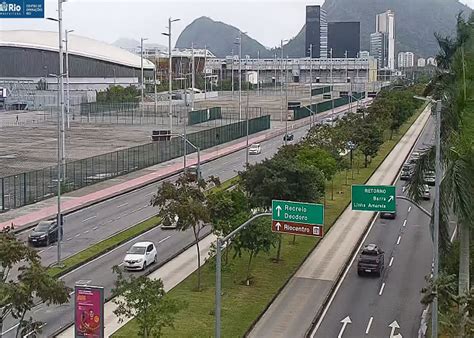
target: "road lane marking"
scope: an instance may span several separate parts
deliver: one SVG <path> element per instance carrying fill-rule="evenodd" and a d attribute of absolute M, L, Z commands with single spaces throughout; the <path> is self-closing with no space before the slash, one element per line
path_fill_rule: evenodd
<path fill-rule="evenodd" d="M 409 205 L 408 212 L 408 213 L 411 212 L 412 207 L 410 206 Z"/>
<path fill-rule="evenodd" d="M 373 318 L 374 317 L 370 317 L 365 333 L 367 335 L 369 332 L 372 324 Z"/>
<path fill-rule="evenodd" d="M 7 330 L 2 332 L 2 335 L 5 335 L 9 332 L 13 330 L 20 325 L 19 324 L 19 323 L 15 325 Z"/>
<path fill-rule="evenodd" d="M 91 230 L 97 230 L 99 228 L 96 226 Z"/>
<path fill-rule="evenodd" d="M 397 245 L 399 245 L 401 240 L 401 236 L 400 234 L 397 240 Z"/>
<path fill-rule="evenodd" d="M 340 288 L 349 271 L 355 260 L 359 255 L 359 253 L 366 240 L 374 225 L 377 219 L 378 218 L 374 217 L 371 222 L 368 229 L 362 239 L 357 249 L 353 255 L 351 261 L 347 266 L 335 289 L 323 311 L 319 319 L 311 333 L 309 338 L 314 338 L 314 337 L 329 309 L 329 308 L 334 300 L 335 296 Z"/>
<path fill-rule="evenodd" d="M 391 267 L 393 263 L 394 257 L 392 256 L 389 263 L 389 267 Z"/>
<path fill-rule="evenodd" d="M 117 266 L 121 266 L 124 265 L 124 262 L 122 262 Z"/>
<path fill-rule="evenodd" d="M 158 244 L 160 244 L 165 241 L 169 239 L 171 236 L 172 235 L 168 236 L 158 242 Z"/>
<path fill-rule="evenodd" d="M 403 225 L 403 227 L 405 227 L 407 223 L 407 220 L 404 220 Z"/>
<path fill-rule="evenodd" d="M 145 195 L 146 196 L 150 196 L 155 194 L 155 192 L 152 192 Z"/>
<path fill-rule="evenodd" d="M 76 234 L 75 237 L 79 237 L 80 235 L 81 234 Z"/>
<path fill-rule="evenodd" d="M 87 230 L 83 232 L 85 233 L 83 234 L 87 234 L 89 231 L 89 230 Z"/>
<path fill-rule="evenodd" d="M 117 208 L 120 208 L 125 206 L 129 204 L 128 203 L 127 201 L 126 203 L 124 203 L 120 205 L 117 206 Z"/>
<path fill-rule="evenodd" d="M 96 215 L 89 217 L 83 220 L 82 219 L 82 223 L 84 223 L 93 219 L 97 217 Z"/>
<path fill-rule="evenodd" d="M 37 254 L 40 254 L 46 250 L 41 250 L 37 252 L 39 253 Z"/>
<path fill-rule="evenodd" d="M 68 238 L 67 241 L 73 240 L 72 239 L 72 238 Z"/>
<path fill-rule="evenodd" d="M 379 296 L 381 296 L 383 292 L 385 286 L 385 282 L 383 283 L 382 284 L 379 292 Z"/>

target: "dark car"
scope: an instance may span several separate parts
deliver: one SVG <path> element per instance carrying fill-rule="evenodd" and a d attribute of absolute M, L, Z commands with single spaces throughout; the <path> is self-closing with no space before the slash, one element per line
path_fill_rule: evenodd
<path fill-rule="evenodd" d="M 430 186 L 434 186 L 435 184 L 435 172 L 433 171 L 428 171 L 424 173 L 424 183 Z"/>
<path fill-rule="evenodd" d="M 33 230 L 29 236 L 28 241 L 30 244 L 35 246 L 44 245 L 48 246 L 51 243 L 57 241 L 58 237 L 58 229 L 56 221 L 41 221 Z"/>
<path fill-rule="evenodd" d="M 293 141 L 294 139 L 294 135 L 292 134 L 285 134 L 283 140 L 286 141 Z"/>
<path fill-rule="evenodd" d="M 400 176 L 400 180 L 406 180 L 404 181 L 410 180 L 413 175 L 413 171 L 412 167 L 406 166 L 405 165 L 402 169 Z"/>
<path fill-rule="evenodd" d="M 380 218 L 383 219 L 395 219 L 396 217 L 396 211 L 394 212 L 380 212 Z"/>
<path fill-rule="evenodd" d="M 380 276 L 384 268 L 384 252 L 374 244 L 367 244 L 363 249 L 359 257 L 357 266 L 358 270 L 358 276 L 362 275 L 366 273 L 374 273 L 378 276 Z"/>

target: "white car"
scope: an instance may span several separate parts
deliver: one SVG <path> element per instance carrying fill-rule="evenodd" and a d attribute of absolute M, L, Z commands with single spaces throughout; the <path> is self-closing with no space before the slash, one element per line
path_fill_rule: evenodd
<path fill-rule="evenodd" d="M 260 144 L 256 143 L 257 144 L 252 144 L 249 148 L 249 154 L 252 155 L 257 155 L 261 153 L 261 148 Z"/>
<path fill-rule="evenodd" d="M 148 266 L 157 262 L 157 250 L 155 244 L 152 242 L 138 242 L 133 245 L 127 252 L 124 258 L 123 263 L 125 269 L 130 270 L 144 270 Z"/>
<path fill-rule="evenodd" d="M 162 229 L 176 229 L 177 227 L 177 223 L 179 219 L 179 218 L 176 214 L 173 220 L 172 218 L 171 221 L 169 225 L 167 225 L 163 223 L 161 226 Z"/>
<path fill-rule="evenodd" d="M 428 185 L 426 183 L 424 186 L 423 184 L 423 189 L 422 196 L 424 200 L 430 200 L 431 196 L 430 189 Z"/>

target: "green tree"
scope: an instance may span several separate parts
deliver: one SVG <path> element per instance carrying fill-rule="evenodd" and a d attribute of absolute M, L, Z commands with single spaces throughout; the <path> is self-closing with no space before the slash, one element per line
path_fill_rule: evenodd
<path fill-rule="evenodd" d="M 31 317 L 25 318 L 26 316 L 39 301 L 48 305 L 58 305 L 67 303 L 69 299 L 69 292 L 72 290 L 66 286 L 63 281 L 55 279 L 48 274 L 46 268 L 42 266 L 40 258 L 34 249 L 27 246 L 24 242 L 17 240 L 13 233 L 7 230 L 0 231 L 0 262 L 1 266 L 0 273 L 0 337 L 3 330 L 3 323 L 6 317 L 11 316 L 20 322 L 16 330 L 16 336 L 23 335 L 32 332 L 40 333 L 42 324 Z M 18 270 L 16 277 L 10 274 L 13 268 Z"/>
<path fill-rule="evenodd" d="M 127 87 L 117 86 L 113 85 L 108 88 L 104 91 L 97 93 L 97 102 L 109 103 L 122 102 L 138 102 L 140 97 L 140 91 L 135 86 L 131 85 Z"/>
<path fill-rule="evenodd" d="M 186 305 L 176 300 L 166 297 L 162 279 L 151 279 L 141 274 L 138 278 L 130 274 L 129 278 L 124 277 L 122 270 L 118 266 L 114 266 L 113 271 L 118 275 L 112 293 L 117 296 L 112 300 L 118 307 L 112 312 L 119 317 L 119 322 L 123 322 L 125 318 L 135 318 L 138 325 L 138 330 L 137 335 L 144 338 L 153 337 L 162 337 L 164 328 L 169 327 L 174 328 L 174 324 L 175 315 Z"/>
<path fill-rule="evenodd" d="M 364 166 L 367 167 L 368 161 L 369 156 L 374 157 L 379 151 L 380 147 L 383 143 L 383 131 L 376 123 L 368 118 L 366 118 L 358 125 L 358 129 L 357 135 L 355 140 L 359 150 L 361 151 L 364 156 Z"/>
<path fill-rule="evenodd" d="M 274 248 L 277 241 L 277 236 L 271 231 L 270 220 L 268 217 L 257 219 L 250 224 L 235 237 L 233 245 L 235 251 L 235 255 L 241 257 L 243 251 L 247 251 L 249 258 L 247 267 L 246 284 L 249 285 L 251 277 L 251 267 L 253 258 L 257 256 L 261 251 L 268 253 L 273 246 Z"/>
<path fill-rule="evenodd" d="M 164 224 L 169 225 L 177 216 L 178 218 L 176 225 L 177 230 L 182 231 L 186 231 L 192 229 L 194 234 L 197 253 L 198 276 L 197 285 L 197 290 L 201 290 L 201 262 L 199 242 L 201 230 L 209 223 L 211 219 L 209 211 L 208 199 L 205 193 L 206 188 L 211 184 L 216 185 L 220 184 L 219 180 L 215 177 L 211 177 L 206 181 L 202 179 L 197 180 L 190 174 L 183 174 L 177 179 L 175 183 L 165 182 L 159 187 L 157 193 L 152 197 L 151 204 L 160 209 L 158 214 L 162 219 Z"/>
<path fill-rule="evenodd" d="M 232 190 L 222 190 L 208 194 L 208 203 L 211 221 L 213 228 L 213 233 L 220 237 L 224 237 L 231 233 L 233 230 L 248 219 L 251 213 L 249 201 L 242 189 L 237 188 Z M 228 264 L 228 256 L 230 243 L 226 243 L 225 258 L 225 264 Z"/>

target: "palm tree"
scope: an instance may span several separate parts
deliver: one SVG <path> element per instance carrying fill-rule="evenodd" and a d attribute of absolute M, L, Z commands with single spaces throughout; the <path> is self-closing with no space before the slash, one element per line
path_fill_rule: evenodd
<path fill-rule="evenodd" d="M 438 67 L 438 72 L 428 88 L 435 99 L 442 99 L 443 105 L 441 127 L 441 148 L 443 175 L 440 190 L 440 243 L 443 254 L 449 249 L 449 238 L 448 233 L 449 219 L 454 217 L 457 222 L 460 245 L 459 253 L 460 257 L 458 287 L 458 295 L 464 295 L 470 290 L 469 271 L 470 237 L 470 229 L 473 224 L 474 208 L 474 108 L 474 89 L 472 85 L 474 78 L 474 14 L 466 21 L 459 14 L 457 28 L 457 35 L 455 39 L 437 36 L 441 51 L 437 57 Z M 423 154 L 416 166 L 414 176 L 408 187 L 409 194 L 416 200 L 420 199 L 424 172 L 434 167 L 434 149 L 430 149 Z"/>

